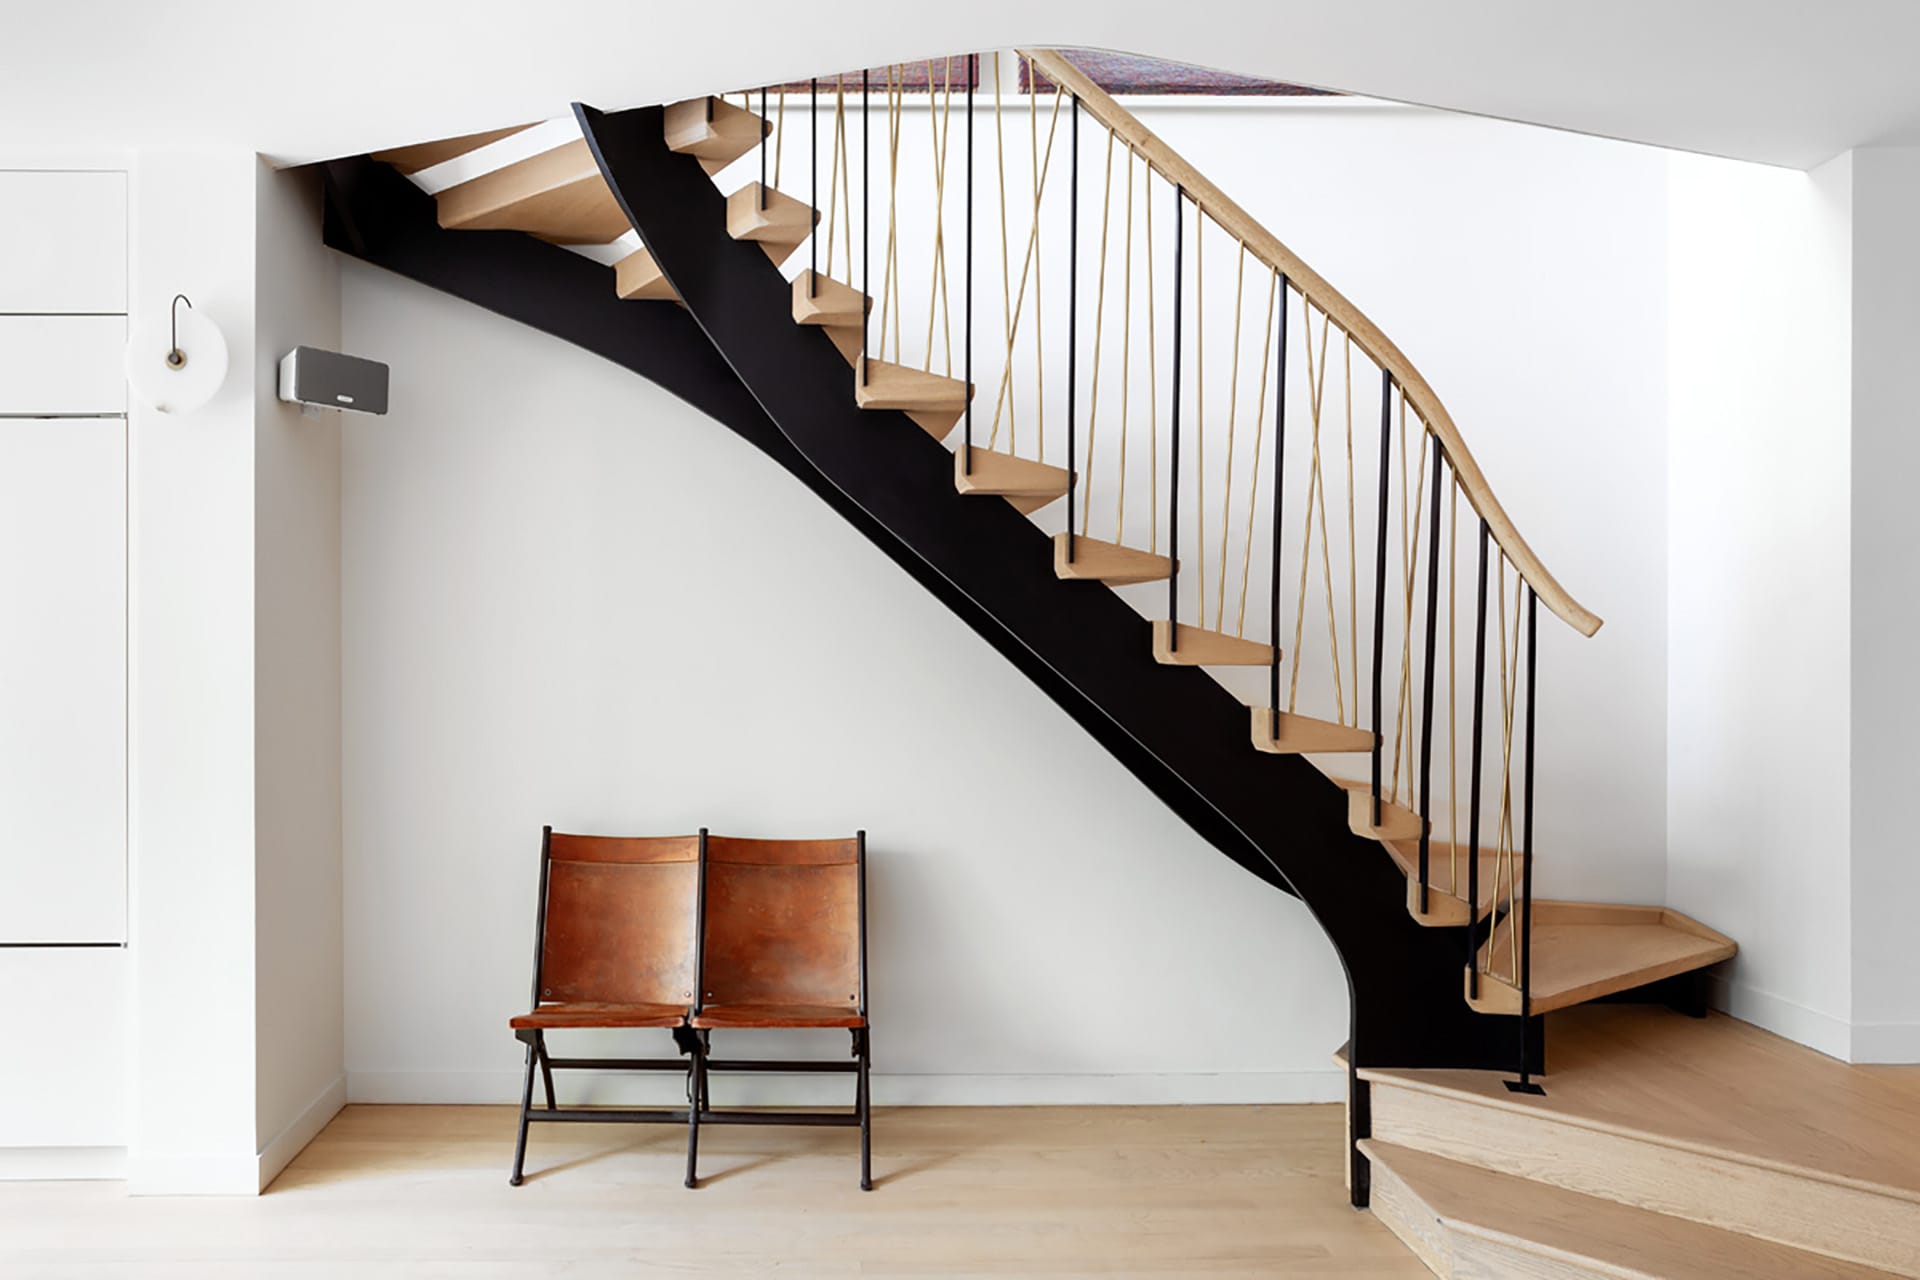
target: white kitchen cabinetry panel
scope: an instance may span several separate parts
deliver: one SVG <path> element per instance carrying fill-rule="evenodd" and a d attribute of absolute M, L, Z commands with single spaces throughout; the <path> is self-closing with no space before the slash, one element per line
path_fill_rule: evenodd
<path fill-rule="evenodd" d="M 126 426 L 121 419 L 0 419 L 0 623 L 0 942 L 120 942 L 125 937 L 127 697 Z"/>
<path fill-rule="evenodd" d="M 0 415 L 124 413 L 126 320 L 123 316 L 0 316 Z"/>
<path fill-rule="evenodd" d="M 128 956 L 124 947 L 0 949 L 0 1024 L 10 1028 L 12 1051 L 0 1056 L 0 1168 L 6 1168 L 8 1148 L 115 1148 L 127 1146 L 126 1093 Z"/>
<path fill-rule="evenodd" d="M 0 313 L 110 313 L 126 311 L 127 277 L 127 176 L 120 172 L 0 171 Z"/>

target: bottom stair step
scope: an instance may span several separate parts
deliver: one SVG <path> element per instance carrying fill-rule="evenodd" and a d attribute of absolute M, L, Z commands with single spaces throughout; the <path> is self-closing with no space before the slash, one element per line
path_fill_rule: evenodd
<path fill-rule="evenodd" d="M 1358 1144 L 1371 1164 L 1371 1209 L 1438 1277 L 1531 1277 L 1537 1280 L 1758 1280 L 1761 1276 L 1807 1280 L 1879 1280 L 1890 1273 L 1510 1175 L 1494 1172 L 1367 1138 Z"/>

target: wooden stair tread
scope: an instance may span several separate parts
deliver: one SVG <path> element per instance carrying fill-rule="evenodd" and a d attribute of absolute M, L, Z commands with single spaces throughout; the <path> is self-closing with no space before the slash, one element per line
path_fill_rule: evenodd
<path fill-rule="evenodd" d="M 856 368 L 856 404 L 867 409 L 924 410 L 951 410 L 957 413 L 963 410 L 970 394 L 967 385 L 960 380 L 869 357 L 865 379 L 861 379 Z"/>
<path fill-rule="evenodd" d="M 1074 537 L 1074 557 L 1070 563 L 1067 558 L 1067 535 L 1063 532 L 1054 536 L 1055 574 L 1062 579 L 1099 581 L 1112 585 L 1128 585 L 1163 580 L 1171 575 L 1174 565 L 1168 557 L 1137 549 L 1086 537 Z"/>
<path fill-rule="evenodd" d="M 1153 648 L 1155 660 L 1164 665 L 1205 666 L 1271 666 L 1276 651 L 1271 645 L 1187 624 L 1178 624 L 1178 646 L 1173 644 L 1174 630 L 1167 620 L 1155 620 L 1153 624 Z"/>
<path fill-rule="evenodd" d="M 711 175 L 758 146 L 762 138 L 771 135 L 772 125 L 753 113 L 716 97 L 689 100 L 668 105 L 664 112 L 664 133 L 669 150 L 695 156 Z"/>
<path fill-rule="evenodd" d="M 870 301 L 859 289 L 824 274 L 816 276 L 810 268 L 802 271 L 792 282 L 793 320 L 800 325 L 851 327 L 857 329 L 861 326 L 864 312 L 870 310 Z"/>
<path fill-rule="evenodd" d="M 649 251 L 643 247 L 615 263 L 617 293 L 621 299 L 679 301 L 678 294 L 667 280 Z"/>
<path fill-rule="evenodd" d="M 1347 792 L 1349 803 L 1349 824 L 1355 834 L 1379 840 L 1418 839 L 1421 832 L 1422 822 L 1418 813 L 1410 808 L 1392 802 L 1383 796 L 1381 800 L 1381 823 L 1376 827 L 1372 822 L 1372 793 L 1370 779 L 1351 780 L 1334 777 L 1332 781 Z"/>
<path fill-rule="evenodd" d="M 1738 949 L 1732 941 L 1679 913 L 1664 908 L 1535 900 L 1532 936 L 1531 984 L 1533 1012 L 1544 1013 L 1710 965 L 1732 957 Z M 1514 984 L 1482 973 L 1478 996 L 1468 1002 L 1480 1012 L 1518 1014 L 1520 993 Z M 1494 949 L 1496 960 L 1508 945 L 1509 920 L 1496 928 L 1483 948 Z"/>
<path fill-rule="evenodd" d="M 1256 749 L 1273 754 L 1307 754 L 1372 751 L 1373 735 L 1368 730 L 1283 711 L 1279 713 L 1278 734 L 1272 732 L 1269 707 L 1253 707 L 1251 740 Z"/>
<path fill-rule="evenodd" d="M 601 244 L 611 242 L 632 228 L 604 181 L 584 138 L 524 159 L 439 192 L 436 198 L 440 226 L 452 230 L 518 230 L 558 244 Z"/>
<path fill-rule="evenodd" d="M 1375 1213 L 1439 1274 L 1494 1274 L 1506 1248 L 1540 1256 L 1558 1265 L 1545 1272 L 1556 1276 L 1645 1277 L 1649 1280 L 1750 1280 L 1754 1277 L 1794 1277 L 1799 1280 L 1883 1280 L 1889 1273 L 1711 1226 L 1451 1160 L 1373 1139 L 1358 1143 L 1373 1167 Z"/>
<path fill-rule="evenodd" d="M 809 205 L 774 189 L 766 188 L 763 208 L 760 183 L 754 182 L 742 187 L 727 198 L 727 228 L 733 239 L 758 242 L 775 265 L 781 265 L 811 234 L 818 215 Z"/>
<path fill-rule="evenodd" d="M 530 123 L 373 152 L 371 158 L 391 165 L 404 174 L 411 175 L 531 128 L 535 125 Z"/>
<path fill-rule="evenodd" d="M 1062 468 L 976 446 L 971 451 L 971 471 L 964 448 L 955 452 L 955 487 L 961 495 L 998 496 L 1006 499 L 1026 515 L 1064 496 L 1070 480 L 1067 471 Z"/>
<path fill-rule="evenodd" d="M 1453 844 L 1435 839 L 1429 846 L 1429 892 L 1426 910 L 1422 912 L 1419 903 L 1418 866 L 1419 839 L 1384 840 L 1382 844 L 1408 880 L 1407 910 L 1422 924 L 1439 927 L 1463 926 L 1469 918 L 1465 899 L 1469 886 L 1468 847 L 1462 843 L 1457 861 L 1453 861 Z M 1480 853 L 1479 916 L 1483 916 L 1494 906 L 1498 857 L 1484 847 Z"/>

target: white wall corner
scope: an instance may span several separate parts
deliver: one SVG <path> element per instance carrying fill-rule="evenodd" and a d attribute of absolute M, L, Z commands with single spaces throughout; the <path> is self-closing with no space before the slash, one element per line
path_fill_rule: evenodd
<path fill-rule="evenodd" d="M 347 1105 L 348 1081 L 343 1072 L 329 1083 L 288 1125 L 262 1145 L 257 1158 L 256 1191 L 263 1192 L 286 1167 L 326 1126 Z"/>
<path fill-rule="evenodd" d="M 1860 1061 L 1853 1056 L 1857 1032 L 1846 1020 L 1806 1006 L 1720 974 L 1712 976 L 1712 1005 L 1734 1017 L 1843 1061 Z"/>

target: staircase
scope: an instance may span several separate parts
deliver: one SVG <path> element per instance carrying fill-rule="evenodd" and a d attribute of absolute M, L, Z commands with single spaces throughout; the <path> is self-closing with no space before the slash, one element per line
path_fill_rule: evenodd
<path fill-rule="evenodd" d="M 1704 969 L 1734 954 L 1733 941 L 1664 908 L 1533 901 L 1534 642 L 1541 608 L 1586 636 L 1601 622 L 1563 590 L 1512 526 L 1436 394 L 1363 314 L 1056 51 L 1020 54 L 1033 216 L 1024 254 L 1007 233 L 1007 141 L 999 137 L 998 255 L 981 249 L 974 158 L 982 58 L 925 65 L 933 225 L 903 227 L 898 189 L 910 81 L 905 68 L 833 78 L 778 88 L 792 153 L 766 105 L 714 97 L 611 114 L 576 106 L 576 127 L 481 133 L 326 166 L 328 244 L 598 352 L 690 401 L 807 484 L 1005 655 L 1197 831 L 1256 877 L 1306 902 L 1341 954 L 1350 978 L 1351 1185 L 1439 1272 L 1498 1250 L 1512 1225 L 1467 1230 L 1480 1199 L 1506 1201 L 1501 1167 L 1450 1179 L 1438 1153 L 1382 1120 L 1413 1072 L 1450 1071 L 1535 1092 L 1544 1061 L 1543 1013 L 1617 996 L 1701 1007 Z M 1380 388 L 1360 436 L 1378 435 L 1377 475 L 1359 476 L 1349 390 L 1345 475 L 1323 430 L 1330 331 Z M 1222 433 L 1218 346 L 1207 347 L 1206 245 L 1236 245 L 1231 396 Z M 903 351 L 902 244 L 912 236 L 932 244 L 924 358 Z M 1085 287 L 1082 116 L 1106 147 L 1096 293 Z M 1126 156 L 1126 280 L 1108 280 L 1115 148 Z M 1139 379 L 1134 233 L 1136 196 L 1146 205 L 1146 369 Z M 1041 219 L 1070 207 L 1072 256 L 1042 281 Z M 1345 481 L 1347 595 L 1336 592 L 1327 494 Z M 1260 348 L 1241 338 L 1247 263 L 1268 301 Z M 1267 697 L 1251 708 L 1215 676 L 1239 667 L 1267 677 Z M 1042 300 L 1068 314 L 1066 351 L 1042 356 Z M 1094 438 L 1117 393 L 1120 409 L 1117 472 Z M 1031 306 L 1036 394 L 1022 390 L 1021 323 Z M 1095 499 L 1118 490 L 1111 538 L 1091 533 Z M 1100 401 L 1103 322 L 1123 327 L 1119 358 L 1108 349 L 1106 407 Z M 998 315 L 973 300 L 990 264 L 1004 296 Z M 1562 1190 L 1539 1190 L 1544 1216 L 1583 1216 Z M 962 182 L 956 154 L 965 154 L 965 231 L 946 212 Z M 1148 429 L 1125 409 L 1134 382 L 1147 390 Z M 1065 116 L 1069 175 L 1054 177 L 1056 134 Z M 1465 718 L 1455 714 L 1454 677 L 1472 671 Z M 1461 506 L 1476 571 L 1457 566 Z M 998 126 L 1004 57 L 990 56 Z M 1446 571 L 1441 568 L 1442 493 L 1450 504 Z M 787 154 L 807 180 L 781 183 Z M 1252 450 L 1235 432 L 1258 415 Z M 1116 323 L 1108 286 L 1128 299 Z M 1324 633 L 1329 656 L 1303 654 Z"/>

